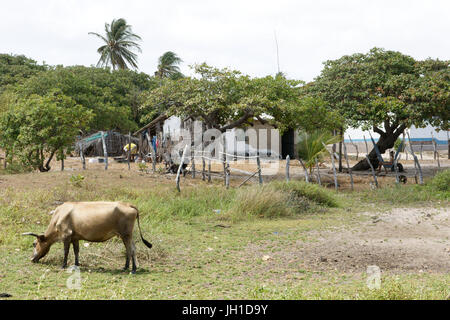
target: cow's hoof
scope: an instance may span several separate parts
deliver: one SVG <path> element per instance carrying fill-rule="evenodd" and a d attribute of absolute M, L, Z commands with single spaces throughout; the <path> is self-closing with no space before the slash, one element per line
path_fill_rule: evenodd
<path fill-rule="evenodd" d="M 136 270 L 132 270 L 131 273 L 132 274 L 136 274 Z"/>

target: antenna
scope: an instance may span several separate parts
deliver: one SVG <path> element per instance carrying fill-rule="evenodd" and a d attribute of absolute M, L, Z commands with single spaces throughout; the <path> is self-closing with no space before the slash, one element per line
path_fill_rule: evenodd
<path fill-rule="evenodd" d="M 276 31 L 274 28 L 274 35 L 276 47 L 277 57 L 277 61 L 278 75 L 280 72 L 279 57 L 279 51 L 277 38 Z"/>

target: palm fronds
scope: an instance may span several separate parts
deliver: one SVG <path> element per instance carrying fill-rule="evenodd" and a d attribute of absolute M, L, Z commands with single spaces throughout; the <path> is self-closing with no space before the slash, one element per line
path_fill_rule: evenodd
<path fill-rule="evenodd" d="M 178 65 L 182 62 L 182 59 L 177 56 L 177 54 L 171 51 L 167 51 L 159 59 L 158 64 L 158 68 L 155 75 L 161 78 L 166 78 L 177 79 L 183 77 L 182 73 L 181 73 Z"/>
<path fill-rule="evenodd" d="M 311 171 L 315 164 L 316 158 L 319 162 L 323 157 L 326 152 L 327 152 L 322 142 L 326 145 L 337 143 L 341 140 L 339 136 L 334 136 L 327 131 L 322 131 L 318 130 L 310 133 L 305 132 L 300 135 L 298 144 L 297 145 L 297 152 L 299 157 L 305 162 L 305 166 Z"/>
<path fill-rule="evenodd" d="M 131 31 L 131 26 L 126 23 L 125 19 L 121 18 L 117 20 L 114 19 L 111 24 L 105 23 L 105 36 L 94 32 L 90 32 L 88 33 L 99 37 L 106 44 L 98 48 L 97 51 L 100 55 L 100 58 L 97 64 L 98 67 L 102 67 L 110 65 L 115 69 L 128 69 L 128 65 L 136 69 L 138 68 L 137 63 L 137 54 L 132 51 L 135 49 L 141 52 L 140 45 L 136 42 L 142 39 Z"/>

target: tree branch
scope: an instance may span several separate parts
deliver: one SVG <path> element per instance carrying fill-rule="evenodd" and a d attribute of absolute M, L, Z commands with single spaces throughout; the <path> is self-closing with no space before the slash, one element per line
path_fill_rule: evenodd
<path fill-rule="evenodd" d="M 248 119 L 249 118 L 253 116 L 253 111 L 246 111 L 245 114 L 235 121 L 228 124 L 218 129 L 222 132 L 224 132 L 229 129 L 232 129 L 246 122 Z"/>
<path fill-rule="evenodd" d="M 373 126 L 373 131 L 377 133 L 381 136 L 385 136 L 386 134 L 386 133 L 376 126 Z"/>

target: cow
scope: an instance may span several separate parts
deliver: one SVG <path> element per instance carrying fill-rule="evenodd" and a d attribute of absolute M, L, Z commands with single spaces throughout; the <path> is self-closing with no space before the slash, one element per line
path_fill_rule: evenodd
<path fill-rule="evenodd" d="M 54 243 L 59 241 L 64 243 L 64 258 L 62 268 L 66 268 L 70 245 L 72 244 L 75 257 L 75 266 L 79 265 L 78 255 L 79 253 L 79 240 L 83 240 L 91 242 L 103 242 L 108 240 L 115 236 L 119 236 L 122 240 L 126 249 L 126 260 L 124 271 L 129 269 L 130 258 L 132 262 L 132 274 L 136 273 L 136 267 L 135 248 L 132 236 L 135 220 L 137 219 L 141 239 L 149 249 L 153 245 L 143 238 L 139 221 L 139 212 L 137 208 L 131 204 L 120 202 L 66 202 L 59 206 L 55 209 L 47 229 L 45 233 L 40 235 L 30 232 L 21 234 L 37 237 L 33 244 L 34 250 L 31 261 L 36 263 L 47 254 Z"/>

